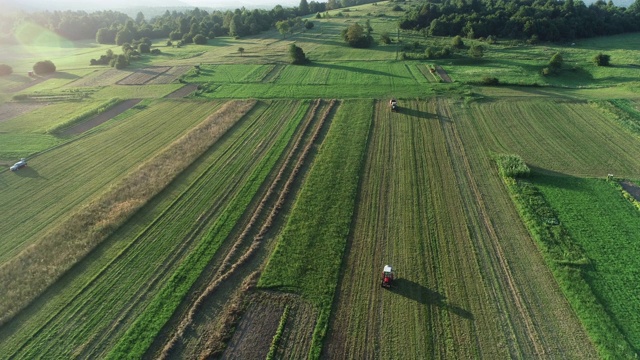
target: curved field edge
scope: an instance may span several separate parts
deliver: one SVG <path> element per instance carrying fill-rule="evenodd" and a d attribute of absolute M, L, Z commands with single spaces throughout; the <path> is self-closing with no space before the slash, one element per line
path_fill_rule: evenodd
<path fill-rule="evenodd" d="M 568 254 L 567 249 L 575 248 L 576 239 L 567 230 L 563 222 L 553 221 L 556 216 L 562 217 L 562 210 L 558 214 L 547 200 L 549 193 L 543 194 L 536 185 L 535 177 L 545 177 L 537 173 L 531 181 L 503 176 L 503 181 L 525 224 L 537 244 L 546 262 L 567 299 L 578 316 L 602 358 L 633 358 L 637 356 L 633 348 L 611 317 L 608 310 L 602 304 L 588 280 L 589 264 L 581 262 L 575 263 L 576 255 L 571 255 L 565 259 L 563 257 Z"/>
<path fill-rule="evenodd" d="M 322 146 L 319 151 L 283 231 L 259 281 L 258 286 L 262 288 L 269 288 L 298 293 L 318 307 L 319 313 L 314 332 L 309 357 L 319 358 L 322 342 L 327 330 L 330 310 L 337 284 L 339 272 L 346 243 L 350 230 L 359 182 L 374 107 L 372 100 L 350 100 L 343 102 L 335 116 Z"/>
<path fill-rule="evenodd" d="M 4 323 L 24 307 L 97 246 L 139 209 L 171 182 L 175 177 L 225 133 L 243 114 L 251 109 L 255 103 L 250 101 L 228 103 L 189 132 L 169 145 L 160 153 L 141 165 L 102 195 L 81 208 L 35 243 L 0 267 L 0 290 L 4 295 L 4 300 L 0 306 L 0 323 Z"/>
<path fill-rule="evenodd" d="M 143 357 L 156 337 L 171 317 L 225 239 L 226 239 L 242 216 L 284 150 L 303 116 L 299 116 L 290 121 L 274 145 L 264 157 L 237 194 L 203 239 L 197 246 L 182 262 L 164 286 L 109 353 L 106 358 L 113 359 L 131 359 Z"/>

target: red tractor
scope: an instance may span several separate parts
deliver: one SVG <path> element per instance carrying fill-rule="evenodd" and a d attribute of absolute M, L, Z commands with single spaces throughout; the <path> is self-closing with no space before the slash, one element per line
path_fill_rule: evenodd
<path fill-rule="evenodd" d="M 392 267 L 388 265 L 385 265 L 383 269 L 382 276 L 381 286 L 385 288 L 391 288 L 393 284 L 394 278 L 394 273 Z"/>

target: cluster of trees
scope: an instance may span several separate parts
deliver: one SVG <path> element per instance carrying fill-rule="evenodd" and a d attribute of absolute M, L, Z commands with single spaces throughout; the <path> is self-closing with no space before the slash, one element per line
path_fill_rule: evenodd
<path fill-rule="evenodd" d="M 342 36 L 345 42 L 347 42 L 351 47 L 358 48 L 366 48 L 370 47 L 373 42 L 373 38 L 371 35 L 372 29 L 370 25 L 369 20 L 367 19 L 364 27 L 357 23 L 352 24 L 347 28 L 342 30 Z"/>
<path fill-rule="evenodd" d="M 583 1 L 564 0 L 444 0 L 439 2 L 427 2 L 407 13 L 400 21 L 399 27 L 403 29 L 424 30 L 428 35 L 443 36 L 461 35 L 470 38 L 476 38 L 492 36 L 538 40 L 543 41 L 559 41 L 640 31 L 640 0 L 638 0 L 628 8 L 615 6 L 612 1 L 606 2 L 599 0 L 587 6 Z"/>
<path fill-rule="evenodd" d="M 129 65 L 131 61 L 139 58 L 142 53 L 151 53 L 155 54 L 160 53 L 160 49 L 155 49 L 151 50 L 152 41 L 148 38 L 142 38 L 142 39 L 134 41 L 130 44 L 126 43 L 122 45 L 123 54 L 116 54 L 110 49 L 107 50 L 105 54 L 101 55 L 99 59 L 90 59 L 90 65 L 108 65 L 117 69 L 121 69 Z"/>

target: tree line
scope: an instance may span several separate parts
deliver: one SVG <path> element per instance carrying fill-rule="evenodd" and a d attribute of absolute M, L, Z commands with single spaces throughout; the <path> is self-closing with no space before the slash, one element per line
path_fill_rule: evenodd
<path fill-rule="evenodd" d="M 134 19 L 121 12 L 115 11 L 98 11 L 90 13 L 83 11 L 62 11 L 20 12 L 12 14 L 0 14 L 0 43 L 9 44 L 17 42 L 15 35 L 20 25 L 27 22 L 36 24 L 70 40 L 82 40 L 95 39 L 98 43 L 122 45 L 143 38 L 169 38 L 173 41 L 191 42 L 195 36 L 199 34 L 207 38 L 213 38 L 219 36 L 233 36 L 240 37 L 257 34 L 263 31 L 271 29 L 280 21 L 287 21 L 301 16 L 320 13 L 333 9 L 373 2 L 376 0 L 331 0 L 324 2 L 301 0 L 299 6 L 287 8 L 277 4 L 272 10 L 257 9 L 249 10 L 243 7 L 235 10 L 216 11 L 208 11 L 197 8 L 185 11 L 166 11 L 163 15 L 147 20 L 141 11 Z"/>
<path fill-rule="evenodd" d="M 410 11 L 400 20 L 399 28 L 410 30 L 423 30 L 427 35 L 440 36 L 453 36 L 460 35 L 468 38 L 495 37 L 549 41 L 554 42 L 640 31 L 640 0 L 636 0 L 629 8 L 615 6 L 611 0 L 607 2 L 599 0 L 587 6 L 583 1 L 563 0 L 444 0 L 436 2 L 426 2 Z"/>

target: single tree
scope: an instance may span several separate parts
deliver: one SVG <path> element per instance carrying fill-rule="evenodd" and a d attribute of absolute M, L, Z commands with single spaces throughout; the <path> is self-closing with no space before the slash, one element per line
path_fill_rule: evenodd
<path fill-rule="evenodd" d="M 0 64 L 0 76 L 4 76 L 9 75 L 13 72 L 12 67 L 6 64 Z"/>
<path fill-rule="evenodd" d="M 239 47 L 238 50 L 239 54 L 240 52 L 241 57 L 242 57 L 245 50 L 243 47 Z"/>
<path fill-rule="evenodd" d="M 149 45 L 146 43 L 141 43 L 138 45 L 138 49 L 139 53 L 150 53 L 151 49 Z"/>
<path fill-rule="evenodd" d="M 300 3 L 298 10 L 299 10 L 299 15 L 303 16 L 304 15 L 310 14 L 309 5 L 307 1 L 308 0 L 301 0 Z"/>
<path fill-rule="evenodd" d="M 33 69 L 34 73 L 38 75 L 45 75 L 53 73 L 56 71 L 56 67 L 53 62 L 49 60 L 44 60 L 46 61 L 40 61 L 35 64 L 34 63 Z"/>
<path fill-rule="evenodd" d="M 599 66 L 609 66 L 610 64 L 610 55 L 599 53 L 599 54 L 595 56 L 593 60 L 596 65 Z"/>
<path fill-rule="evenodd" d="M 287 20 L 284 20 L 276 22 L 276 27 L 280 33 L 281 35 L 282 33 L 283 37 L 284 39 L 287 32 L 288 33 L 290 30 L 290 26 L 288 21 Z"/>
<path fill-rule="evenodd" d="M 308 63 L 309 61 L 306 56 L 303 50 L 299 47 L 292 43 L 289 47 L 289 55 L 291 60 L 291 64 L 300 65 Z"/>
<path fill-rule="evenodd" d="M 370 35 L 366 33 L 364 28 L 357 23 L 354 24 L 343 30 L 342 34 L 343 38 L 351 47 L 360 48 L 367 48 L 371 45 L 372 39 Z"/>
<path fill-rule="evenodd" d="M 549 67 L 552 69 L 557 71 L 558 70 L 562 67 L 563 63 L 563 58 L 561 54 L 559 53 L 555 53 L 552 57 L 549 63 Z"/>
<path fill-rule="evenodd" d="M 310 21 L 306 20 L 305 19 L 304 25 L 307 30 L 309 30 L 313 28 L 314 27 L 314 23 Z"/>

